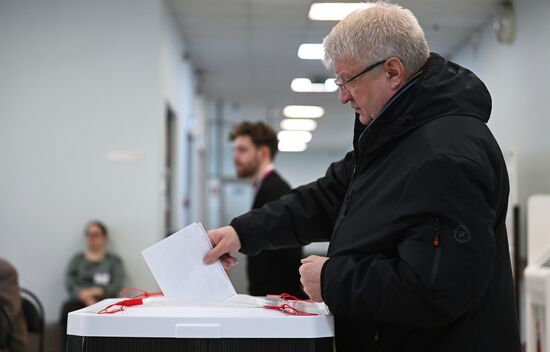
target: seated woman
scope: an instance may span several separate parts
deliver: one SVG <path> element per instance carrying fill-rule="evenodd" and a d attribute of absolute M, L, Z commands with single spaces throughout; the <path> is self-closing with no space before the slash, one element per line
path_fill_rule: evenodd
<path fill-rule="evenodd" d="M 65 336 L 67 323 L 67 314 L 72 311 L 80 309 L 95 303 L 105 298 L 116 297 L 121 289 L 124 281 L 124 273 L 121 259 L 117 256 L 106 251 L 106 246 L 108 238 L 108 232 L 106 226 L 102 223 L 98 221 L 91 221 L 86 227 L 86 250 L 74 256 L 70 262 L 67 270 L 65 283 L 70 296 L 70 299 L 64 304 L 61 314 L 61 322 Z"/>

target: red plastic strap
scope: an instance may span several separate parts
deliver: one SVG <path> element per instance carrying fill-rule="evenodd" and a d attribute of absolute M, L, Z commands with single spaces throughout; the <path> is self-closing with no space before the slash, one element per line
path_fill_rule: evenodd
<path fill-rule="evenodd" d="M 116 302 L 110 305 L 109 305 L 97 313 L 100 314 L 111 314 L 126 310 L 126 307 L 141 305 L 143 304 L 143 299 L 141 298 L 131 298 L 133 299 L 128 299 Z"/>
<path fill-rule="evenodd" d="M 136 288 L 123 288 L 119 294 L 121 297 L 125 297 L 129 295 L 129 292 L 136 292 L 138 293 L 131 298 L 119 301 L 112 304 L 99 311 L 98 314 L 114 314 L 123 311 L 128 307 L 135 306 L 143 304 L 143 298 L 163 295 L 162 291 L 148 292 L 144 290 Z M 303 312 L 287 304 L 283 304 L 279 306 L 264 306 L 265 309 L 276 310 L 280 311 L 286 314 L 298 316 L 314 316 L 318 314 Z M 314 302 L 311 300 L 303 300 L 287 293 L 283 293 L 279 295 L 267 295 L 267 297 L 272 297 L 279 298 L 283 300 L 295 301 Z"/>
<path fill-rule="evenodd" d="M 123 311 L 128 307 L 139 305 L 143 305 L 143 298 L 146 298 L 156 296 L 163 296 L 162 291 L 148 292 L 144 290 L 137 288 L 124 288 L 119 292 L 120 298 L 127 298 L 129 299 L 119 301 L 108 306 L 97 313 L 100 314 L 112 314 Z"/>
<path fill-rule="evenodd" d="M 306 300 L 298 298 L 297 297 L 287 293 L 281 293 L 281 294 L 274 295 L 276 294 L 269 294 L 265 297 L 270 298 L 278 298 L 284 300 L 295 301 L 310 302 L 314 302 L 313 300 L 309 299 Z"/>
<path fill-rule="evenodd" d="M 286 314 L 292 315 L 303 316 L 313 316 L 318 314 L 309 313 L 301 311 L 287 304 L 283 304 L 278 306 L 264 306 L 264 308 L 274 310 L 278 310 Z M 265 297 L 270 298 L 276 298 L 285 301 L 306 302 L 311 303 L 315 301 L 309 299 L 307 300 L 300 299 L 290 294 L 286 293 L 282 293 L 277 295 L 269 294 Z"/>
<path fill-rule="evenodd" d="M 276 310 L 277 310 L 289 315 L 302 316 L 314 316 L 318 314 L 304 312 L 297 309 L 287 304 L 282 304 L 284 305 L 276 306 L 264 306 L 265 309 Z"/>
<path fill-rule="evenodd" d="M 136 288 L 124 288 L 119 292 L 119 296 L 122 298 L 145 298 L 157 296 L 163 296 L 163 292 L 161 291 L 148 292 L 142 289 Z"/>

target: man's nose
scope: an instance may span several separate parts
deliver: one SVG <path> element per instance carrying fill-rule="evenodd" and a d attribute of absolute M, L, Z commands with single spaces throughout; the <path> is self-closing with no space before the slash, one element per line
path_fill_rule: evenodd
<path fill-rule="evenodd" d="M 338 92 L 338 96 L 340 103 L 344 104 L 350 101 L 351 99 L 351 97 L 347 90 L 343 88 L 339 88 Z"/>

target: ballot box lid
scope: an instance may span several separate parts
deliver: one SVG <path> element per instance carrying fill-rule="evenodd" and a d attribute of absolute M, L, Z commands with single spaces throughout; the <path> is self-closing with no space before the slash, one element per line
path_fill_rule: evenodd
<path fill-rule="evenodd" d="M 334 336 L 334 324 L 332 315 L 297 316 L 285 314 L 279 311 L 260 308 L 239 307 L 231 306 L 222 303 L 216 304 L 195 304 L 172 301 L 162 298 L 146 299 L 143 305 L 130 307 L 123 311 L 112 314 L 97 314 L 100 310 L 121 299 L 107 299 L 86 308 L 69 313 L 68 319 L 67 334 L 79 336 L 127 337 L 160 337 L 183 338 L 321 338 Z"/>

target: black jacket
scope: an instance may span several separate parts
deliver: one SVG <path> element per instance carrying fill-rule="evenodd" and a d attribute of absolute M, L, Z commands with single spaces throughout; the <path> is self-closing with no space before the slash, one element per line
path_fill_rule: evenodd
<path fill-rule="evenodd" d="M 247 272 L 249 280 L 249 293 L 254 296 L 264 296 L 268 294 L 274 294 L 287 293 L 303 299 L 305 295 L 301 289 L 300 276 L 298 271 L 301 264 L 302 254 L 302 247 L 287 248 L 272 250 L 265 250 L 258 254 L 247 257 Z M 278 199 L 291 190 L 287 182 L 281 178 L 277 171 L 271 171 L 263 180 L 255 196 L 253 204 L 253 209 L 259 208 L 267 203 Z"/>
<path fill-rule="evenodd" d="M 321 281 L 323 299 L 335 316 L 337 351 L 370 351 L 376 343 L 381 351 L 462 351 L 520 351 L 519 335 L 514 306 L 513 287 L 505 224 L 509 187 L 505 164 L 497 143 L 486 125 L 491 112 L 491 98 L 485 86 L 473 73 L 432 53 L 416 82 L 404 92 L 367 128 L 356 120 L 353 150 L 342 160 L 331 165 L 323 178 L 294 190 L 280 200 L 233 220 L 232 225 L 238 232 L 245 253 L 253 253 L 265 248 L 330 239 L 329 259 L 322 268 Z"/>

